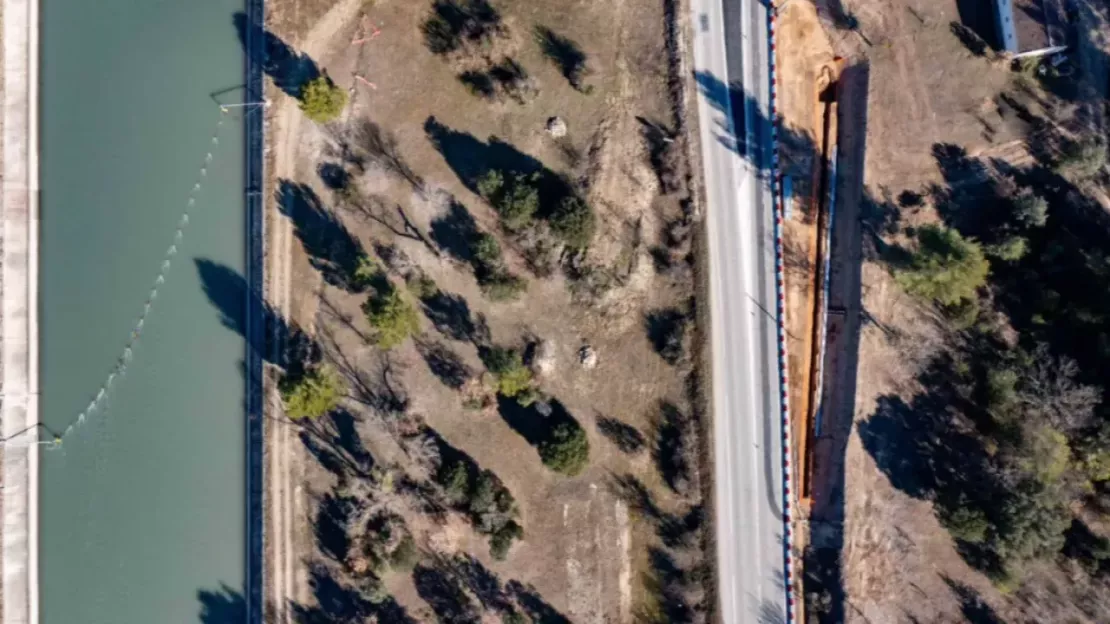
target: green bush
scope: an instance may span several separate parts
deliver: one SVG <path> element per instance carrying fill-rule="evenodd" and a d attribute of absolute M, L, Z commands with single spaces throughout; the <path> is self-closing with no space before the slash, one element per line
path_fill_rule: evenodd
<path fill-rule="evenodd" d="M 347 391 L 345 383 L 333 369 L 325 365 L 309 370 L 297 378 L 287 377 L 283 378 L 279 390 L 285 406 L 286 415 L 294 420 L 304 418 L 317 418 L 334 410 Z"/>
<path fill-rule="evenodd" d="M 504 187 L 505 183 L 502 173 L 499 170 L 491 169 L 478 178 L 476 184 L 479 194 L 489 202 L 494 203 Z"/>
<path fill-rule="evenodd" d="M 584 468 L 588 462 L 589 448 L 588 440 L 585 431 L 575 422 L 564 422 L 555 426 L 548 438 L 539 445 L 539 452 L 543 463 L 549 468 L 557 472 L 570 476 L 578 475 Z"/>
<path fill-rule="evenodd" d="M 1010 262 L 1015 262 L 1024 257 L 1028 250 L 1028 242 L 1026 238 L 1019 236 L 1009 236 L 998 244 L 989 246 L 986 250 L 987 253 L 1003 261 Z"/>
<path fill-rule="evenodd" d="M 369 287 L 380 274 L 380 268 L 376 262 L 366 254 L 363 254 L 358 257 L 351 280 L 351 285 L 357 290 L 363 290 Z"/>
<path fill-rule="evenodd" d="M 475 260 L 490 269 L 500 266 L 502 261 L 502 251 L 497 239 L 495 236 L 487 232 L 483 232 L 476 235 L 472 241 L 470 247 Z"/>
<path fill-rule="evenodd" d="M 521 354 L 515 350 L 498 347 L 492 347 L 486 358 L 487 367 L 497 380 L 497 389 L 500 394 L 506 397 L 516 397 L 532 388 L 533 378 L 533 373 L 523 362 Z"/>
<path fill-rule="evenodd" d="M 347 104 L 347 92 L 334 84 L 327 76 L 320 76 L 304 85 L 301 90 L 299 100 L 300 108 L 310 120 L 322 123 L 336 119 Z"/>
<path fill-rule="evenodd" d="M 363 309 L 371 326 L 375 329 L 374 344 L 383 349 L 390 349 L 398 345 L 411 335 L 419 332 L 420 328 L 419 318 L 415 309 L 398 289 L 390 287 L 387 293 L 372 295 L 364 305 Z"/>
<path fill-rule="evenodd" d="M 435 296 L 439 293 L 438 287 L 433 279 L 425 275 L 421 275 L 412 279 L 408 283 L 408 287 L 411 293 L 420 300 L 424 300 L 429 299 Z"/>
<path fill-rule="evenodd" d="M 457 461 L 441 468 L 438 480 L 444 488 L 448 498 L 457 503 L 465 500 L 469 497 L 470 487 L 470 479 L 469 470 L 466 464 L 461 461 Z"/>
<path fill-rule="evenodd" d="M 495 207 L 505 228 L 511 231 L 518 231 L 523 229 L 533 222 L 539 207 L 539 192 L 531 176 L 517 176 L 508 190 L 500 198 Z"/>
<path fill-rule="evenodd" d="M 977 300 L 973 299 L 963 300 L 952 306 L 941 306 L 945 315 L 949 320 L 951 328 L 958 331 L 963 331 L 972 328 L 979 319 L 980 311 L 980 306 Z"/>
<path fill-rule="evenodd" d="M 525 279 L 502 270 L 484 276 L 480 283 L 481 288 L 486 297 L 492 301 L 504 301 L 517 300 L 527 289 L 528 283 Z"/>
<path fill-rule="evenodd" d="M 523 539 L 523 529 L 516 521 L 511 520 L 490 535 L 490 552 L 491 556 L 498 560 L 504 560 L 508 553 L 514 540 Z"/>
<path fill-rule="evenodd" d="M 919 229 L 917 235 L 919 245 L 909 262 L 909 266 L 898 271 L 896 279 L 909 293 L 945 305 L 952 306 L 975 297 L 977 289 L 985 283 L 989 270 L 989 264 L 980 245 L 973 240 L 965 239 L 955 230 L 934 225 L 927 225 Z"/>
<path fill-rule="evenodd" d="M 1043 227 L 1047 221 L 1048 205 L 1047 200 L 1035 194 L 1029 189 L 1023 189 L 1016 194 L 1012 200 L 1015 218 L 1026 227 L 1035 228 Z"/>
<path fill-rule="evenodd" d="M 416 547 L 414 540 L 411 534 L 406 534 L 390 555 L 390 567 L 396 571 L 407 571 L 412 569 L 419 557 L 419 552 Z"/>
<path fill-rule="evenodd" d="M 953 510 L 942 514 L 942 520 L 950 535 L 955 539 L 974 544 L 979 544 L 985 542 L 990 525 L 982 510 L 961 506 Z"/>
<path fill-rule="evenodd" d="M 1073 175 L 1082 179 L 1090 178 L 1100 172 L 1107 162 L 1107 151 L 1106 146 L 1101 140 L 1096 138 L 1070 144 L 1064 151 L 1056 166 L 1056 172 L 1062 175 Z"/>
<path fill-rule="evenodd" d="M 551 229 L 565 242 L 571 247 L 582 249 L 588 247 L 593 238 L 596 228 L 596 218 L 592 209 L 580 198 L 573 196 L 568 196 L 562 200 L 550 220 Z"/>

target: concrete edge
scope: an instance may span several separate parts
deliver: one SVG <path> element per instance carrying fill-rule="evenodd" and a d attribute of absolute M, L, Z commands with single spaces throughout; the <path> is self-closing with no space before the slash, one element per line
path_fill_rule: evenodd
<path fill-rule="evenodd" d="M 39 0 L 4 0 L 3 19 L 4 83 L 3 102 L 3 218 L 0 263 L 2 295 L 2 400 L 0 404 L 0 429 L 5 439 L 16 436 L 5 444 L 3 462 L 3 562 L 3 624 L 37 624 L 39 618 L 38 563 L 38 347 L 39 139 L 38 135 L 39 45 Z"/>
<path fill-rule="evenodd" d="M 246 516 L 246 620 L 248 624 L 261 624 L 264 615 L 265 535 L 264 486 L 266 476 L 264 466 L 265 427 L 263 381 L 263 355 L 266 318 L 264 302 L 265 240 L 264 221 L 265 199 L 263 190 L 265 178 L 264 146 L 265 142 L 265 109 L 260 106 L 248 106 L 244 119 L 245 214 L 247 239 L 245 267 L 246 271 L 245 334 L 247 353 L 246 441 L 247 445 L 246 472 L 247 511 Z M 245 103 L 263 102 L 263 85 L 264 37 L 261 37 L 265 12 L 265 0 L 246 0 L 248 26 L 244 43 Z"/>

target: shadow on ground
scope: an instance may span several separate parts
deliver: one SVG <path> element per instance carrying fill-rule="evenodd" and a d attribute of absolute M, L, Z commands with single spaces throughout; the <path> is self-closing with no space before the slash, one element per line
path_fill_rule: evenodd
<path fill-rule="evenodd" d="M 233 15 L 233 23 L 241 42 L 252 61 L 262 67 L 265 74 L 271 77 L 277 87 L 291 97 L 298 98 L 304 84 L 321 76 L 321 72 L 315 61 L 305 55 L 298 52 L 278 36 L 265 29 L 260 24 L 252 23 L 246 13 L 238 12 Z M 255 50 L 247 49 L 247 40 L 262 41 L 261 49 Z"/>

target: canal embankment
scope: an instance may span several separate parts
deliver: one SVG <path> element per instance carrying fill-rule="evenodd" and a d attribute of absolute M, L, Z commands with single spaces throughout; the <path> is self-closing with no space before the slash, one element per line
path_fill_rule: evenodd
<path fill-rule="evenodd" d="M 37 512 L 38 490 L 38 319 L 37 313 L 39 193 L 38 160 L 38 0 L 2 0 L 3 66 L 2 159 L 3 213 L 0 237 L 0 352 L 0 393 L 0 432 L 6 441 L 2 449 L 2 536 L 2 624 L 36 624 L 38 620 Z"/>

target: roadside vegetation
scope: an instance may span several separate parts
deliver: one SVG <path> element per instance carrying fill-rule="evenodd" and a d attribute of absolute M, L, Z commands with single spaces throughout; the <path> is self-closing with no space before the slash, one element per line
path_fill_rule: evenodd
<path fill-rule="evenodd" d="M 1021 168 L 972 157 L 958 146 L 939 144 L 932 150 L 942 173 L 958 191 L 938 184 L 922 193 L 913 226 L 887 228 L 891 235 L 877 245 L 896 283 L 933 317 L 940 337 L 916 377 L 917 394 L 879 396 L 874 413 L 858 424 L 861 441 L 895 488 L 911 496 L 931 500 L 939 524 L 947 530 L 962 560 L 988 578 L 1009 613 L 1034 613 L 1054 621 L 1075 609 L 1096 621 L 1110 616 L 1103 605 L 1110 591 L 1110 422 L 1103 371 L 1110 365 L 1110 308 L 1103 294 L 1110 286 L 1107 255 L 1110 227 L 1098 198 L 1106 184 L 1105 150 L 1099 141 L 1061 139 L 1058 149 Z M 1075 581 L 1065 602 L 1027 606 L 1050 592 L 1055 567 Z M 1002 621 L 972 587 L 955 584 L 953 592 L 968 604 L 978 604 Z"/>

